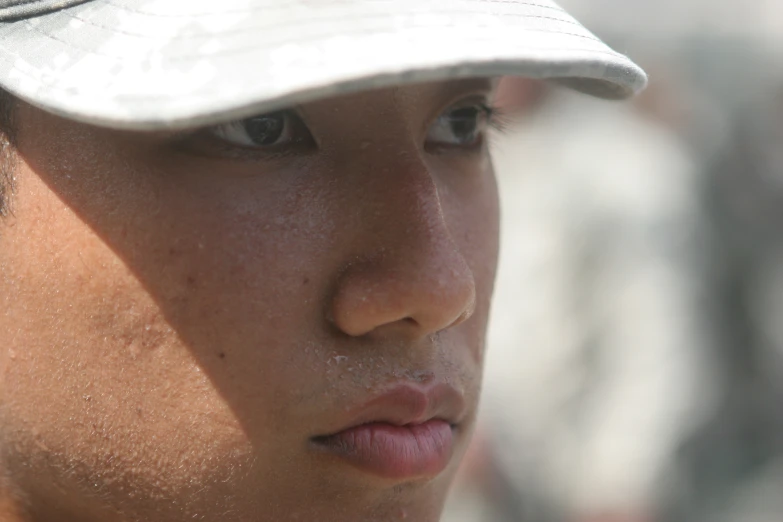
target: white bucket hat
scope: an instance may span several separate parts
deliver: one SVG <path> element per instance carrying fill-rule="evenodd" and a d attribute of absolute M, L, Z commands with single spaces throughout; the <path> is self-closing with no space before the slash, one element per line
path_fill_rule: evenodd
<path fill-rule="evenodd" d="M 0 0 L 0 87 L 33 104 L 66 117 L 115 128 L 154 129 L 205 125 L 268 111 L 331 95 L 390 85 L 455 77 L 514 75 L 555 80 L 581 91 L 607 98 L 625 98 L 644 88 L 647 80 L 643 71 L 626 57 L 612 50 L 550 0 Z"/>

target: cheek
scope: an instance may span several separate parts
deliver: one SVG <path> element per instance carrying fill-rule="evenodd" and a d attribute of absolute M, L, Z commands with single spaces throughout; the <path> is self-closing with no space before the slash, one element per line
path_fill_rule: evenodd
<path fill-rule="evenodd" d="M 55 468 L 57 476 L 73 476 L 82 483 L 130 485 L 135 490 L 178 489 L 195 487 L 205 481 L 226 483 L 257 459 L 273 463 L 269 448 L 279 447 L 280 431 L 297 390 L 303 389 L 302 364 L 314 364 L 317 342 L 313 338 L 323 319 L 316 297 L 323 292 L 328 267 L 312 268 L 313 259 L 326 259 L 332 229 L 317 195 L 294 189 L 287 198 L 272 194 L 264 201 L 257 190 L 241 190 L 213 197 L 182 193 L 174 183 L 155 182 L 121 170 L 123 162 L 81 162 L 82 172 L 71 172 L 64 161 L 59 169 L 20 167 L 16 216 L 3 231 L 0 257 L 0 405 L 0 447 L 16 448 L 18 475 L 34 461 L 34 476 Z M 272 218 L 262 221 L 259 214 L 264 207 Z"/>
<path fill-rule="evenodd" d="M 20 176 L 20 191 L 28 195 L 19 201 L 17 226 L 4 239 L 6 319 L 15 346 L 4 393 L 13 393 L 30 413 L 54 394 L 49 424 L 61 426 L 60 418 L 84 416 L 82 430 L 101 432 L 100 425 L 111 423 L 143 436 L 170 432 L 172 444 L 183 442 L 176 429 L 196 422 L 223 430 L 229 442 L 241 433 L 255 441 L 273 440 L 296 390 L 303 389 L 302 364 L 318 365 L 318 336 L 324 332 L 323 295 L 329 291 L 329 276 L 340 262 L 330 208 L 341 205 L 330 193 L 288 181 L 277 183 L 262 177 L 229 184 L 215 175 L 195 182 L 191 172 L 167 171 L 165 176 L 155 173 L 155 165 L 136 165 L 126 158 L 91 151 L 87 139 L 66 148 L 83 151 L 78 159 L 60 161 L 67 151 L 53 151 Z M 269 397 L 283 397 L 289 400 L 271 401 Z"/>
<path fill-rule="evenodd" d="M 157 303 L 167 322 L 178 332 L 182 344 L 209 377 L 214 387 L 241 420 L 243 429 L 253 441 L 274 440 L 278 435 L 276 426 L 291 422 L 291 404 L 299 401 L 298 392 L 312 384 L 302 367 L 312 368 L 325 356 L 319 342 L 327 331 L 324 297 L 330 290 L 329 283 L 341 260 L 335 237 L 336 225 L 330 217 L 328 198 L 303 187 L 280 191 L 260 188 L 251 183 L 225 189 L 215 198 L 191 193 L 178 200 L 173 193 L 166 221 L 171 229 L 124 253 L 129 263 L 137 268 L 137 275 Z M 175 219 L 176 215 L 194 216 L 186 221 Z M 176 238 L 176 245 L 168 246 L 171 237 Z"/>
<path fill-rule="evenodd" d="M 4 231 L 0 256 L 0 292 L 4 313 L 0 315 L 3 349 L 0 388 L 2 434 L 6 447 L 16 447 L 21 454 L 38 455 L 33 461 L 77 473 L 71 463 L 77 461 L 109 481 L 111 473 L 135 473 L 134 481 L 152 484 L 165 468 L 174 488 L 178 480 L 171 470 L 188 469 L 179 482 L 185 483 L 202 467 L 220 467 L 220 462 L 209 463 L 204 448 L 216 445 L 239 446 L 242 442 L 241 430 L 203 372 L 162 313 L 159 306 L 120 257 L 36 177 L 20 172 L 20 195 L 13 224 Z M 220 420 L 214 423 L 202 422 L 207 417 Z"/>

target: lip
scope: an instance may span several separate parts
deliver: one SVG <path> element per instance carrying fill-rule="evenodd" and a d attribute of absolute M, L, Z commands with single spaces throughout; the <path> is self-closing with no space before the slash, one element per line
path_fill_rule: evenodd
<path fill-rule="evenodd" d="M 402 384 L 391 388 L 357 408 L 348 411 L 347 419 L 341 426 L 326 434 L 313 437 L 311 441 L 316 449 L 336 457 L 360 471 L 391 480 L 406 480 L 435 477 L 447 467 L 452 458 L 455 430 L 465 413 L 465 402 L 462 394 L 448 384 L 441 384 L 424 389 L 410 384 Z"/>

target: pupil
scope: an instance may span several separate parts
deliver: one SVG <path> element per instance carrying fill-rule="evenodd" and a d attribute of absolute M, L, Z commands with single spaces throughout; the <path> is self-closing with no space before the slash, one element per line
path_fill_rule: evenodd
<path fill-rule="evenodd" d="M 277 142 L 281 137 L 285 127 L 285 114 L 281 112 L 258 116 L 245 120 L 244 124 L 248 137 L 257 145 L 271 145 Z"/>
<path fill-rule="evenodd" d="M 451 129 L 457 139 L 462 143 L 469 143 L 475 140 L 476 135 L 478 131 L 478 109 L 470 107 L 454 110 L 451 115 Z"/>

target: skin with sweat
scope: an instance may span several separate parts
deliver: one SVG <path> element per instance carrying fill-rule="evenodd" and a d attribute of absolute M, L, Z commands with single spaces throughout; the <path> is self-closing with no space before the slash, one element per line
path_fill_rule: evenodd
<path fill-rule="evenodd" d="M 433 127 L 452 106 L 467 106 L 492 97 L 491 81 L 460 80 L 374 91 L 299 106 L 291 140 L 281 147 L 227 146 L 224 138 L 235 130 L 143 133 L 109 130 L 75 122 L 19 104 L 16 183 L 11 215 L 0 223 L 0 520 L 25 522 L 329 521 L 437 520 L 473 426 L 480 385 L 485 330 L 496 265 L 498 225 L 497 191 L 484 137 L 469 144 L 444 143 Z M 454 452 L 446 470 L 436 476 L 392 479 L 375 476 L 312 448 L 312 438 L 342 429 L 353 411 L 383 390 L 400 383 L 420 386 L 449 385 L 465 399 L 454 427 Z"/>

